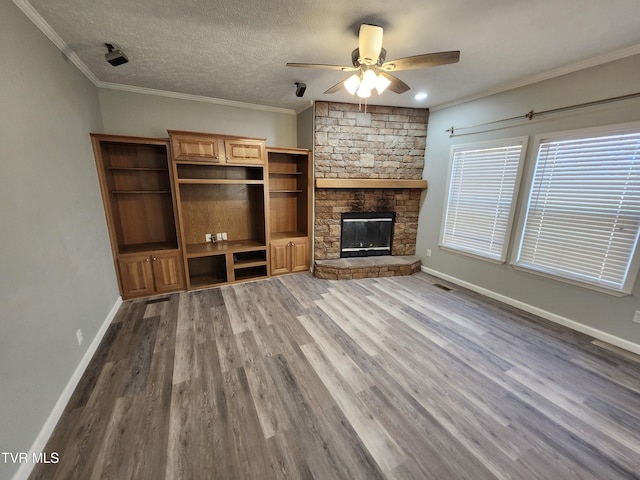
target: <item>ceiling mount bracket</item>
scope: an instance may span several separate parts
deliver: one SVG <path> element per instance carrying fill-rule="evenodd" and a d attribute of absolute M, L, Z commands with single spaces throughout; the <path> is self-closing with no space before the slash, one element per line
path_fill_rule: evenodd
<path fill-rule="evenodd" d="M 114 45 L 110 43 L 103 44 L 107 47 L 108 51 L 105 55 L 105 59 L 113 66 L 118 66 L 128 62 L 128 58 L 124 52 L 119 48 L 114 47 Z"/>

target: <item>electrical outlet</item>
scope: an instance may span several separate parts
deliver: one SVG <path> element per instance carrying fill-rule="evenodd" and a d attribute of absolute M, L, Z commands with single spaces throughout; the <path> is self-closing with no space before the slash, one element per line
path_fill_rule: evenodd
<path fill-rule="evenodd" d="M 632 321 L 636 323 L 640 323 L 640 310 L 637 310 L 635 313 L 634 317 L 633 317 Z"/>
<path fill-rule="evenodd" d="M 223 240 L 222 233 L 216 233 L 216 240 L 219 241 Z"/>
<path fill-rule="evenodd" d="M 431 257 L 431 250 L 429 249 L 426 250 L 426 255 L 427 257 Z"/>
<path fill-rule="evenodd" d="M 76 335 L 77 339 L 79 345 L 81 345 L 83 341 L 83 335 L 81 329 L 79 329 L 76 331 Z"/>
<path fill-rule="evenodd" d="M 227 238 L 227 232 L 223 232 L 222 235 L 222 240 L 227 240 L 228 236 Z"/>
<path fill-rule="evenodd" d="M 205 241 L 208 242 L 212 242 L 212 234 L 207 233 L 206 235 L 205 233 Z"/>

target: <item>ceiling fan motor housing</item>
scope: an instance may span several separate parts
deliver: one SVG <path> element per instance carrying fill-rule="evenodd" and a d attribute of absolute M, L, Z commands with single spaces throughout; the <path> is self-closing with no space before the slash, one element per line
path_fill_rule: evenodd
<path fill-rule="evenodd" d="M 360 64 L 369 65 L 376 65 L 378 62 L 382 48 L 383 38 L 383 31 L 382 27 L 366 24 L 362 24 L 360 28 L 359 37 L 359 60 Z"/>

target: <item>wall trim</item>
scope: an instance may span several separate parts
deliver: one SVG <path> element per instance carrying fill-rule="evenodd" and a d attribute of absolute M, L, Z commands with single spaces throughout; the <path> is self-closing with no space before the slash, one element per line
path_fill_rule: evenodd
<path fill-rule="evenodd" d="M 109 326 L 115 317 L 122 302 L 122 297 L 119 296 L 104 321 L 76 368 L 49 415 L 32 445 L 28 453 L 28 458 L 33 458 L 34 453 L 37 455 L 45 449 L 46 445 L 63 413 L 65 408 L 105 334 Z M 21 463 L 19 468 L 14 475 L 12 480 L 27 480 L 32 471 L 35 466 L 31 461 L 26 463 Z"/>
<path fill-rule="evenodd" d="M 99 80 L 79 57 L 53 29 L 35 9 L 31 5 L 27 0 L 13 0 L 13 2 L 52 43 L 54 43 L 67 59 L 81 71 L 94 85 L 99 86 Z"/>
<path fill-rule="evenodd" d="M 166 97 L 234 107 L 292 115 L 296 115 L 296 110 L 247 103 L 216 98 L 147 88 L 101 81 L 69 46 L 31 5 L 27 0 L 11 0 L 32 22 L 63 54 L 77 68 L 98 88 L 111 89 Z M 309 108 L 305 104 L 304 109 Z"/>
<path fill-rule="evenodd" d="M 567 318 L 531 305 L 460 279 L 422 265 L 421 270 L 426 273 L 450 282 L 490 298 L 520 309 L 550 321 L 567 327 L 571 329 L 585 334 L 631 352 L 640 356 L 640 345 Z"/>
<path fill-rule="evenodd" d="M 296 110 L 290 109 L 254 104 L 191 94 L 160 90 L 143 87 L 98 81 L 97 85 L 99 88 L 116 90 L 134 93 L 152 95 L 197 102 L 214 104 L 233 107 L 290 115 L 296 115 Z"/>
<path fill-rule="evenodd" d="M 452 101 L 429 107 L 430 111 L 434 112 L 464 103 L 479 99 L 539 82 L 607 63 L 629 57 L 635 55 L 640 54 L 640 44 L 627 47 L 558 68 L 502 84 L 479 92 L 471 95 L 456 99 Z"/>

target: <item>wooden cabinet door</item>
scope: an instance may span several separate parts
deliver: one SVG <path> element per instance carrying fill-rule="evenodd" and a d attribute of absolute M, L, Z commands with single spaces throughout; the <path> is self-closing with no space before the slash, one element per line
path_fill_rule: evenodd
<path fill-rule="evenodd" d="M 261 165 L 265 163 L 265 147 L 264 142 L 259 140 L 241 139 L 232 140 L 228 139 L 225 142 L 226 163 L 233 164 L 252 164 Z"/>
<path fill-rule="evenodd" d="M 135 256 L 121 257 L 118 261 L 123 291 L 123 297 L 128 298 L 153 294 L 155 290 L 154 286 L 153 271 L 151 265 L 151 257 L 148 255 L 137 255 Z"/>
<path fill-rule="evenodd" d="M 277 275 L 291 272 L 290 271 L 290 250 L 288 242 L 283 243 L 270 244 L 271 266 L 271 275 Z"/>
<path fill-rule="evenodd" d="M 309 239 L 307 237 L 291 240 L 280 241 L 270 245 L 271 259 L 271 275 L 277 275 L 281 274 L 305 271 L 309 270 Z"/>
<path fill-rule="evenodd" d="M 180 290 L 184 289 L 184 278 L 182 264 L 182 260 L 179 253 L 159 253 L 151 255 L 152 264 L 155 283 L 155 290 L 159 293 Z"/>
<path fill-rule="evenodd" d="M 224 163 L 224 152 L 220 152 L 220 140 L 216 138 L 185 135 L 173 135 L 171 138 L 172 151 L 174 160 L 203 161 L 213 163 Z"/>
<path fill-rule="evenodd" d="M 308 246 L 309 242 L 309 238 L 299 238 L 301 239 L 296 239 L 290 242 L 290 257 L 291 261 L 290 268 L 291 272 L 309 271 L 309 250 Z"/>

